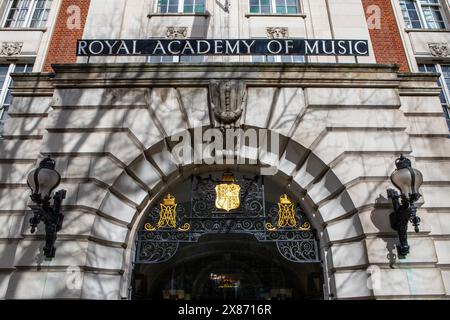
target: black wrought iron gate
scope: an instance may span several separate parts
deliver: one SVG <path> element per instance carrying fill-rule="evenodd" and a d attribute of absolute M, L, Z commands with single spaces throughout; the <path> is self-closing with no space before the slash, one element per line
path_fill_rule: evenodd
<path fill-rule="evenodd" d="M 203 235 L 210 234 L 244 233 L 253 235 L 257 241 L 274 243 L 282 256 L 290 261 L 298 263 L 310 263 L 319 262 L 318 244 L 315 233 L 298 203 L 294 203 L 288 195 L 280 193 L 278 203 L 266 200 L 264 177 L 256 175 L 251 177 L 243 176 L 237 179 L 231 173 L 227 173 L 220 179 L 214 178 L 210 175 L 205 177 L 197 176 L 192 177 L 190 181 L 190 194 L 187 201 L 177 202 L 180 191 L 175 190 L 164 197 L 160 203 L 152 207 L 148 216 L 138 234 L 136 259 L 135 263 L 144 264 L 152 264 L 165 262 L 172 258 L 176 253 L 180 244 L 197 242 Z M 186 198 L 185 194 L 181 195 Z"/>

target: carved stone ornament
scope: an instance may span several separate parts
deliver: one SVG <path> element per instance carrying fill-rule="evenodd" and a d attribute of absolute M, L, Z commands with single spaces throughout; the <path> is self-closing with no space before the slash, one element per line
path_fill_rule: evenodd
<path fill-rule="evenodd" d="M 213 113 L 215 118 L 219 124 L 221 128 L 235 127 L 236 123 L 240 118 L 243 112 L 247 97 L 246 86 L 245 82 L 241 80 L 211 80 L 209 88 L 210 99 Z"/>
<path fill-rule="evenodd" d="M 3 42 L 2 45 L 0 54 L 9 56 L 18 55 L 21 53 L 23 45 L 23 42 Z"/>
<path fill-rule="evenodd" d="M 275 39 L 288 38 L 288 28 L 286 27 L 266 27 L 267 37 L 271 39 Z"/>
<path fill-rule="evenodd" d="M 174 27 L 170 26 L 172 27 L 167 27 L 166 36 L 167 38 L 171 39 L 175 39 L 186 38 L 187 36 L 188 28 L 186 27 Z"/>
<path fill-rule="evenodd" d="M 436 57 L 445 57 L 449 56 L 450 52 L 449 44 L 444 42 L 442 43 L 428 43 L 429 48 L 432 55 Z"/>

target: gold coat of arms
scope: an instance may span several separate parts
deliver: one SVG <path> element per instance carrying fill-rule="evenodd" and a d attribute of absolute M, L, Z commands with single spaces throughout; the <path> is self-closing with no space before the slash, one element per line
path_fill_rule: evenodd
<path fill-rule="evenodd" d="M 216 193 L 216 200 L 215 204 L 217 209 L 222 209 L 228 212 L 232 210 L 240 208 L 240 200 L 239 195 L 241 187 L 237 184 L 220 184 L 215 187 Z"/>

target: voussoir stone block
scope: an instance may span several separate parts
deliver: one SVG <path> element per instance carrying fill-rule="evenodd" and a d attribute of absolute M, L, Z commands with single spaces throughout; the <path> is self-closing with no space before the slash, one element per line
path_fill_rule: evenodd
<path fill-rule="evenodd" d="M 323 220 L 327 222 L 337 219 L 340 217 L 350 213 L 356 210 L 356 208 L 352 200 L 347 191 L 345 191 L 335 198 L 328 201 L 319 207 L 319 211 Z"/>
<path fill-rule="evenodd" d="M 150 107 L 153 111 L 156 117 L 164 128 L 165 132 L 169 136 L 174 135 L 174 134 L 187 128 L 185 120 L 180 107 L 180 103 L 178 100 L 176 89 L 172 88 L 153 88 L 151 91 L 150 103 Z"/>
<path fill-rule="evenodd" d="M 152 190 L 161 182 L 161 178 L 159 174 L 155 168 L 150 164 L 143 155 L 142 155 L 131 164 L 129 168 L 132 173 L 139 179 L 144 183 L 145 183 L 148 188 Z"/>
<path fill-rule="evenodd" d="M 299 161 L 305 157 L 307 153 L 307 150 L 301 146 L 291 141 L 290 141 L 286 147 L 285 151 L 282 156 L 278 166 L 278 170 L 289 176 L 292 176 L 294 172 Z"/>
<path fill-rule="evenodd" d="M 357 214 L 356 214 L 348 218 L 339 220 L 332 223 L 327 226 L 326 230 L 328 234 L 329 240 L 331 242 L 344 241 L 350 239 L 357 238 L 355 237 L 360 237 L 364 234 L 363 231 L 360 220 Z"/>
<path fill-rule="evenodd" d="M 278 98 L 273 108 L 268 128 L 286 136 L 288 136 L 294 124 L 297 119 L 305 110 L 305 100 L 302 88 L 282 88 L 278 94 Z"/>
<path fill-rule="evenodd" d="M 92 224 L 91 236 L 101 240 L 110 241 L 118 243 L 126 243 L 126 239 L 128 235 L 129 230 L 128 228 L 100 216 L 96 216 L 93 225 Z"/>
<path fill-rule="evenodd" d="M 146 149 L 150 147 L 159 141 L 163 140 L 163 136 L 147 106 L 146 108 L 132 109 L 128 110 L 124 120 L 123 127 L 130 129 L 132 136 L 133 134 Z"/>
<path fill-rule="evenodd" d="M 109 191 L 105 198 L 105 199 L 100 207 L 100 211 L 105 214 L 111 217 L 128 224 L 131 222 L 136 212 L 136 209 L 127 204 Z"/>
<path fill-rule="evenodd" d="M 94 268 L 103 269 L 107 269 L 118 270 L 122 269 L 123 264 L 124 248 L 111 247 L 93 242 L 90 242 L 87 251 L 87 265 Z"/>
<path fill-rule="evenodd" d="M 275 88 L 257 88 L 249 87 L 248 92 L 247 105 L 245 113 L 245 125 L 252 126 L 260 128 L 266 128 L 269 117 L 274 99 L 277 89 Z"/>
<path fill-rule="evenodd" d="M 294 176 L 293 180 L 303 189 L 307 187 L 313 180 L 327 169 L 327 167 L 318 157 L 311 153 L 298 171 Z"/>
<path fill-rule="evenodd" d="M 186 111 L 190 127 L 193 128 L 207 126 L 210 124 L 209 112 L 208 103 L 208 90 L 205 88 L 177 88 L 184 108 Z"/>
<path fill-rule="evenodd" d="M 366 247 L 364 241 L 359 241 L 355 242 L 342 244 L 336 244 L 331 247 L 331 255 L 330 264 L 335 268 L 343 268 L 354 267 L 364 265 L 368 263 L 367 258 Z"/>
<path fill-rule="evenodd" d="M 138 183 L 125 172 L 123 172 L 113 185 L 113 189 L 137 205 L 140 205 L 148 194 Z"/>

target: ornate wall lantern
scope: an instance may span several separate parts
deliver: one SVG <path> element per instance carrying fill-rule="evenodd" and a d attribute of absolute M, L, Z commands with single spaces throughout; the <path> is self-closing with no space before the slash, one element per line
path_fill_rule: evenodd
<path fill-rule="evenodd" d="M 55 161 L 48 157 L 40 162 L 39 167 L 29 173 L 27 181 L 28 185 L 32 192 L 31 199 L 35 204 L 30 206 L 34 215 L 30 220 L 31 229 L 31 233 L 35 233 L 38 224 L 43 221 L 45 225 L 45 246 L 43 250 L 46 258 L 53 258 L 55 255 L 55 249 L 54 245 L 56 240 L 57 232 L 61 230 L 64 216 L 61 212 L 61 204 L 66 195 L 66 190 L 60 190 L 53 195 L 53 204 L 51 204 L 52 193 L 60 183 L 61 178 L 59 173 L 55 169 Z"/>
<path fill-rule="evenodd" d="M 400 195 L 395 189 L 387 189 L 388 198 L 390 198 L 393 204 L 394 210 L 390 215 L 390 223 L 392 228 L 397 231 L 399 237 L 400 245 L 397 247 L 399 255 L 406 256 L 410 250 L 407 240 L 407 230 L 409 221 L 415 226 L 415 232 L 419 232 L 419 227 L 421 219 L 416 215 L 417 208 L 415 204 L 421 196 L 419 192 L 419 189 L 423 182 L 423 178 L 422 174 L 419 170 L 412 168 L 411 161 L 402 155 L 395 162 L 397 168 L 391 175 L 391 180 L 395 187 L 400 191 Z"/>

